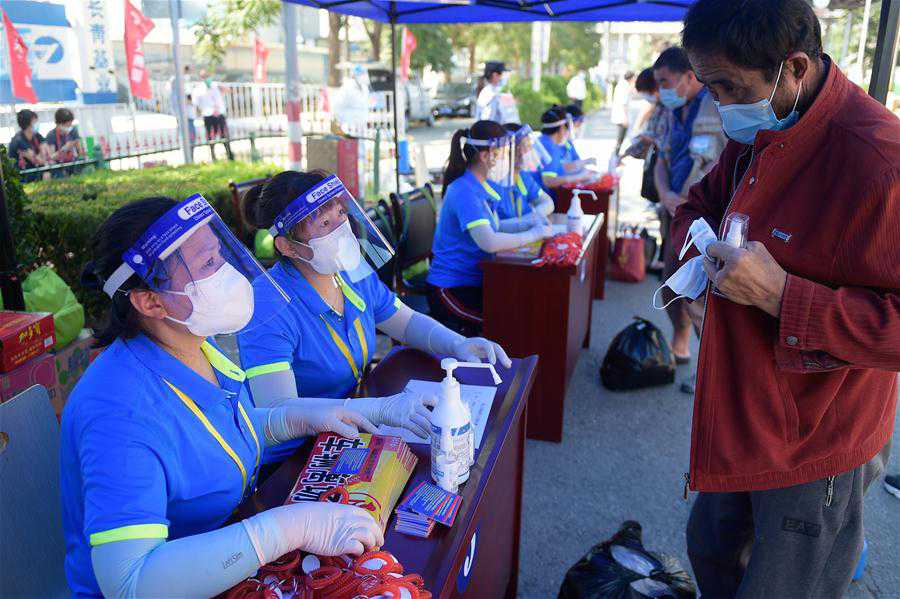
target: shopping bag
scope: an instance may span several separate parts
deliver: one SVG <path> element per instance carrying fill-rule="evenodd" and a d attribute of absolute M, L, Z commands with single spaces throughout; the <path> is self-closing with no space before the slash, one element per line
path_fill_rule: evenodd
<path fill-rule="evenodd" d="M 611 343 L 605 356 L 600 369 L 601 382 L 608 390 L 629 390 L 674 383 L 675 374 L 675 362 L 674 355 L 665 336 L 655 325 L 644 319 L 635 316 L 635 321 L 617 334 Z"/>
<path fill-rule="evenodd" d="M 30 312 L 49 312 L 53 314 L 56 343 L 54 349 L 58 350 L 66 346 L 78 336 L 84 326 L 85 316 L 83 307 L 77 300 L 72 290 L 65 282 L 52 268 L 46 266 L 38 268 L 30 273 L 23 282 L 22 288 L 26 310 Z"/>
<path fill-rule="evenodd" d="M 696 589 L 690 577 L 677 560 L 668 556 L 658 555 L 647 550 L 643 547 L 641 525 L 634 521 L 627 521 L 611 539 L 597 544 L 567 572 L 558 595 L 558 599 L 642 599 L 664 597 L 679 599 L 691 599 L 696 597 Z"/>
<path fill-rule="evenodd" d="M 636 234 L 627 233 L 617 237 L 615 242 L 610 273 L 610 279 L 625 282 L 641 282 L 646 274 L 644 248 L 644 241 Z"/>

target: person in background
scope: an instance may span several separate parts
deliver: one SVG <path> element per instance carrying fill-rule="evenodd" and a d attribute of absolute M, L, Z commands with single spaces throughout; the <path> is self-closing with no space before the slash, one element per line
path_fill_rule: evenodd
<path fill-rule="evenodd" d="M 582 110 L 584 101 L 587 95 L 587 85 L 584 70 L 579 70 L 569 81 L 566 89 L 566 93 L 572 104 L 576 106 L 580 110 Z"/>
<path fill-rule="evenodd" d="M 566 146 L 570 133 L 569 119 L 565 109 L 558 105 L 550 108 L 541 116 L 542 124 L 541 135 L 538 140 L 545 157 L 541 170 L 541 185 L 544 190 L 551 198 L 555 198 L 555 189 L 564 185 L 586 179 L 586 174 L 577 170 L 577 166 L 571 164 L 567 167 L 564 163 L 564 159 L 566 152 Z"/>
<path fill-rule="evenodd" d="M 504 188 L 495 187 L 502 197 L 497 209 L 501 221 L 512 218 L 519 218 L 533 214 L 532 218 L 546 219 L 554 210 L 553 200 L 542 190 L 539 181 L 540 160 L 532 144 L 531 129 L 527 124 L 510 123 L 503 126 L 513 135 L 515 142 L 515 158 L 512 185 Z"/>
<path fill-rule="evenodd" d="M 819 20 L 807 0 L 699 0 L 687 11 L 682 40 L 697 74 L 715 100 L 729 141 L 716 166 L 691 191 L 672 223 L 672 245 L 680 248 L 693 222 L 703 218 L 722 237 L 726 217 L 737 212 L 749 216 L 748 240 L 744 248 L 713 241 L 700 261 L 716 293 L 707 293 L 695 398 L 689 472 L 685 484 L 697 492 L 686 531 L 688 554 L 703 597 L 839 598 L 846 595 L 864 544 L 864 493 L 882 475 L 889 456 L 896 413 L 900 356 L 900 266 L 897 256 L 900 207 L 900 120 L 846 77 L 823 49 Z"/>
<path fill-rule="evenodd" d="M 652 67 L 659 89 L 660 102 L 668 109 L 666 120 L 666 137 L 655 165 L 654 180 L 661 203 L 666 210 L 660 227 L 667 230 L 677 208 L 686 201 L 689 189 L 713 167 L 726 142 L 721 121 L 712 96 L 697 78 L 687 54 L 681 47 L 670 47 L 663 51 Z M 691 359 L 689 345 L 692 326 L 699 337 L 702 320 L 702 302 L 689 303 L 681 299 L 676 299 L 672 290 L 665 286 L 662 291 L 662 298 L 668 305 L 666 310 L 673 327 L 672 349 L 678 363 L 685 364 Z M 665 280 L 675 272 L 679 245 L 668 244 L 663 277 Z M 693 378 L 683 384 L 682 391 L 693 394 Z"/>
<path fill-rule="evenodd" d="M 8 147 L 10 157 L 20 171 L 48 165 L 51 161 L 50 150 L 43 137 L 37 132 L 36 127 L 38 120 L 38 115 L 33 111 L 26 108 L 17 113 L 17 123 L 20 129 L 12 138 Z M 20 175 L 21 182 L 27 182 L 39 180 L 41 176 L 35 173 Z"/>
<path fill-rule="evenodd" d="M 562 159 L 565 170 L 570 173 L 582 171 L 585 167 L 596 164 L 596 158 L 581 159 L 573 141 L 581 136 L 584 124 L 584 114 L 579 106 L 575 104 L 571 104 L 564 107 L 568 122 L 569 134 L 564 146 L 564 153 Z"/>
<path fill-rule="evenodd" d="M 56 125 L 47 135 L 45 139 L 49 147 L 51 158 L 55 163 L 67 163 L 85 158 L 85 151 L 77 129 L 74 125 L 74 114 L 67 108 L 60 108 L 55 111 L 54 118 Z M 65 169 L 65 174 L 73 174 L 82 167 L 78 166 Z M 61 177 L 64 171 L 57 171 Z"/>
<path fill-rule="evenodd" d="M 642 110 L 634 125 L 635 136 L 630 146 L 625 150 L 624 155 L 644 160 L 641 195 L 646 199 L 657 204 L 656 210 L 660 223 L 660 234 L 661 242 L 658 257 L 650 264 L 650 270 L 662 274 L 668 244 L 670 216 L 667 208 L 659 202 L 659 195 L 656 189 L 654 178 L 654 169 L 660 150 L 666 138 L 668 110 L 659 102 L 659 91 L 652 68 L 646 68 L 637 75 L 635 82 L 635 90 L 646 105 Z"/>
<path fill-rule="evenodd" d="M 233 160 L 234 156 L 230 145 L 226 114 L 226 105 L 219 85 L 211 79 L 206 69 L 201 69 L 199 73 L 200 79 L 193 88 L 191 94 L 193 104 L 195 108 L 203 118 L 206 135 L 209 142 L 211 155 L 215 157 L 215 147 L 214 140 L 221 139 L 225 147 L 228 160 Z"/>
<path fill-rule="evenodd" d="M 433 257 L 427 279 L 430 290 L 428 301 L 433 316 L 448 327 L 467 336 L 480 331 L 482 322 L 482 274 L 480 262 L 497 252 L 512 249 L 552 236 L 552 226 L 537 223 L 522 231 L 525 222 L 519 219 L 500 220 L 496 210 L 501 197 L 491 184 L 507 184 L 510 174 L 509 153 L 512 140 L 505 128 L 494 121 L 477 121 L 471 128 L 457 130 L 452 137 L 450 154 L 443 176 L 443 201 L 432 248 Z"/>
<path fill-rule="evenodd" d="M 328 431 L 350 437 L 377 430 L 364 416 L 340 405 L 289 404 L 267 409 L 253 407 L 244 371 L 230 361 L 215 344 L 214 337 L 253 327 L 287 307 L 287 298 L 279 292 L 271 302 L 256 293 L 264 287 L 278 288 L 201 195 L 180 202 L 160 196 L 137 200 L 117 209 L 99 228 L 91 243 L 92 260 L 85 266 L 82 283 L 111 297 L 108 324 L 98 335 L 98 345 L 106 348 L 84 373 L 69 397 L 61 418 L 60 473 L 63 530 L 66 541 L 65 571 L 71 591 L 77 597 L 215 597 L 289 551 L 298 549 L 324 556 L 357 554 L 384 543 L 381 529 L 364 509 L 335 503 L 307 502 L 278 507 L 226 526 L 241 501 L 252 493 L 258 480 L 260 457 L 265 447 Z"/>
<path fill-rule="evenodd" d="M 624 75 L 622 79 L 617 82 L 613 93 L 610 116 L 611 123 L 617 126 L 617 133 L 616 144 L 614 150 L 614 156 L 618 156 L 626 135 L 629 129 L 630 122 L 628 112 L 628 107 L 631 100 L 632 92 L 632 84 L 635 76 L 632 71 L 627 71 Z"/>
<path fill-rule="evenodd" d="M 375 422 L 408 429 L 421 438 L 429 437 L 428 409 L 435 401 L 407 391 L 385 398 L 350 398 L 369 366 L 376 343 L 376 329 L 409 347 L 466 361 L 500 362 L 507 369 L 511 364 L 501 346 L 482 338 L 466 338 L 406 306 L 387 288 L 367 261 L 377 264 L 392 248 L 384 241 L 380 252 L 362 249 L 354 231 L 364 236 L 363 248 L 371 248 L 378 241 L 377 230 L 336 176 L 320 172 L 285 171 L 274 176 L 256 193 L 245 195 L 244 218 L 255 226 L 272 232 L 280 259 L 268 272 L 292 299 L 288 307 L 266 323 L 238 335 L 238 348 L 257 407 L 274 407 L 266 399 L 303 397 L 298 402 L 317 401 L 308 398 L 333 398 Z M 297 448 L 294 443 L 273 452 L 271 461 L 285 458 Z"/>
<path fill-rule="evenodd" d="M 501 122 L 500 100 L 499 95 L 507 81 L 505 64 L 503 62 L 487 61 L 485 65 L 482 88 L 478 91 L 476 102 L 476 119 L 480 120 Z"/>

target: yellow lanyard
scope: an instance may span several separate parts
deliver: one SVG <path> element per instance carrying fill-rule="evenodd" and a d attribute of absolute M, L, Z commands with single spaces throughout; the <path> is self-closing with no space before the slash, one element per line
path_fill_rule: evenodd
<path fill-rule="evenodd" d="M 491 196 L 494 200 L 498 202 L 501 200 L 500 196 L 486 181 L 482 181 L 482 185 L 489 196 Z M 494 222 L 495 226 L 499 229 L 499 217 L 495 210 L 491 208 L 487 201 L 484 202 Z"/>
<path fill-rule="evenodd" d="M 242 497 L 247 488 L 247 472 L 241 460 L 237 454 L 222 436 L 196 404 L 196 403 L 175 386 L 169 382 L 165 381 L 167 385 L 171 388 L 188 409 L 192 412 L 238 467 L 242 477 Z M 256 446 L 256 458 L 254 468 L 254 473 L 259 465 L 261 452 L 258 437 L 248 416 L 242 404 L 238 401 L 238 409 L 252 436 Z"/>
<path fill-rule="evenodd" d="M 360 368 L 356 364 L 350 349 L 341 337 L 327 321 L 321 313 L 320 318 L 329 332 L 334 342 L 350 366 L 357 383 L 361 381 L 362 376 Z M 362 350 L 362 364 L 363 370 L 368 363 L 368 349 L 365 334 L 358 316 L 353 322 Z"/>

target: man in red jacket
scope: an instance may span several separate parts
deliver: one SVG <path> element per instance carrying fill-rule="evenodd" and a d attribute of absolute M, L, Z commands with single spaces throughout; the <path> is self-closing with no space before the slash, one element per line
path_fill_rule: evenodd
<path fill-rule="evenodd" d="M 733 212 L 749 215 L 749 241 L 743 249 L 717 241 L 706 250 L 705 270 L 717 292 L 708 292 L 698 365 L 688 486 L 698 492 L 687 529 L 688 553 L 704 597 L 840 597 L 846 591 L 863 544 L 862 500 L 868 485 L 882 474 L 889 452 L 896 409 L 900 339 L 900 121 L 851 82 L 822 50 L 819 23 L 806 0 L 697 0 L 685 18 L 683 42 L 696 73 L 716 99 L 729 142 L 714 169 L 691 190 L 672 223 L 673 245 L 681 247 L 691 223 L 702 217 L 722 237 L 721 224 Z"/>

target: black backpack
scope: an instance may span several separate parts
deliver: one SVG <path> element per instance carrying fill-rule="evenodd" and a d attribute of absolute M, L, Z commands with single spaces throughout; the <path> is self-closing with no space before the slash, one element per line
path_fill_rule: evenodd
<path fill-rule="evenodd" d="M 649 321 L 636 316 L 634 322 L 618 333 L 611 343 L 600 369 L 601 383 L 610 390 L 629 390 L 674 383 L 675 375 L 675 362 L 674 355 L 667 340 L 661 331 Z"/>

